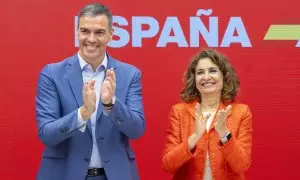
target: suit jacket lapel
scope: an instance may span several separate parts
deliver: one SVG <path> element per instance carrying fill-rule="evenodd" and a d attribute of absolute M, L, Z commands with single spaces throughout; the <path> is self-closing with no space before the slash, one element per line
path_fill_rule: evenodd
<path fill-rule="evenodd" d="M 77 102 L 78 108 L 82 106 L 83 104 L 82 92 L 83 86 L 83 81 L 82 72 L 80 66 L 78 57 L 77 52 L 75 55 L 68 60 L 68 64 L 66 68 L 66 70 L 68 77 L 69 83 L 74 95 Z M 89 121 L 86 123 L 91 135 L 92 130 L 91 127 L 91 122 Z"/>
<path fill-rule="evenodd" d="M 196 104 L 198 101 L 199 100 L 195 100 L 188 104 L 189 106 L 188 107 L 188 111 L 193 118 L 194 120 L 195 118 L 195 108 Z"/>
<path fill-rule="evenodd" d="M 77 102 L 78 107 L 82 106 L 83 103 L 82 96 L 83 81 L 82 74 L 78 59 L 77 54 L 76 54 L 68 60 L 68 67 L 67 65 L 66 70 L 68 77 L 69 83 Z"/>

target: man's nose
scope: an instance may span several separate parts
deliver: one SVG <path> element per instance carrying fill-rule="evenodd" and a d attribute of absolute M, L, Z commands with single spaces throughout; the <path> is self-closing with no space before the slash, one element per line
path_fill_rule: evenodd
<path fill-rule="evenodd" d="M 90 33 L 88 37 L 88 41 L 91 43 L 95 42 L 95 40 L 96 38 L 94 33 Z"/>

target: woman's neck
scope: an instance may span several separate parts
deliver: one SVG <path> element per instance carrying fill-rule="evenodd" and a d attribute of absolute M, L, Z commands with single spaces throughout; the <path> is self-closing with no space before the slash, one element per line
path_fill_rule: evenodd
<path fill-rule="evenodd" d="M 202 97 L 201 100 L 201 104 L 202 112 L 211 112 L 216 111 L 216 110 L 219 106 L 221 101 L 220 98 L 220 96 L 215 96 L 211 97 Z"/>

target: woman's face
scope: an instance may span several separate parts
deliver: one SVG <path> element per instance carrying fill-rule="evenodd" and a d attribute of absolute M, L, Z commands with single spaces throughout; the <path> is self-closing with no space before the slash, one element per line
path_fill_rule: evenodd
<path fill-rule="evenodd" d="M 197 89 L 201 95 L 201 96 L 206 95 L 221 95 L 221 93 L 223 86 L 223 76 L 218 66 L 211 61 L 210 58 L 204 58 L 199 60 L 196 69 L 195 73 L 196 72 L 195 76 L 196 86 Z"/>

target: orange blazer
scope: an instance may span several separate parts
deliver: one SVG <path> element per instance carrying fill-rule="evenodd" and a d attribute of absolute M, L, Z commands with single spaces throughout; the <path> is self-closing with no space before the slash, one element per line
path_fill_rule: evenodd
<path fill-rule="evenodd" d="M 167 131 L 167 138 L 164 150 L 162 156 L 162 166 L 165 171 L 174 174 L 172 180 L 201 180 L 204 176 L 207 151 L 209 154 L 212 176 L 213 180 L 241 180 L 245 179 L 244 173 L 249 167 L 251 163 L 252 133 L 252 115 L 248 106 L 243 104 L 233 104 L 228 116 L 226 124 L 232 135 L 231 139 L 226 144 L 222 145 L 216 131 L 213 127 L 217 117 L 215 117 L 208 132 L 205 132 L 201 138 L 197 143 L 194 150 L 191 152 L 188 148 L 188 139 L 195 129 L 195 107 L 196 101 L 189 103 L 180 103 L 173 106 L 169 115 L 170 123 L 169 129 Z M 225 109 L 225 105 L 221 103 L 219 109 Z"/>

